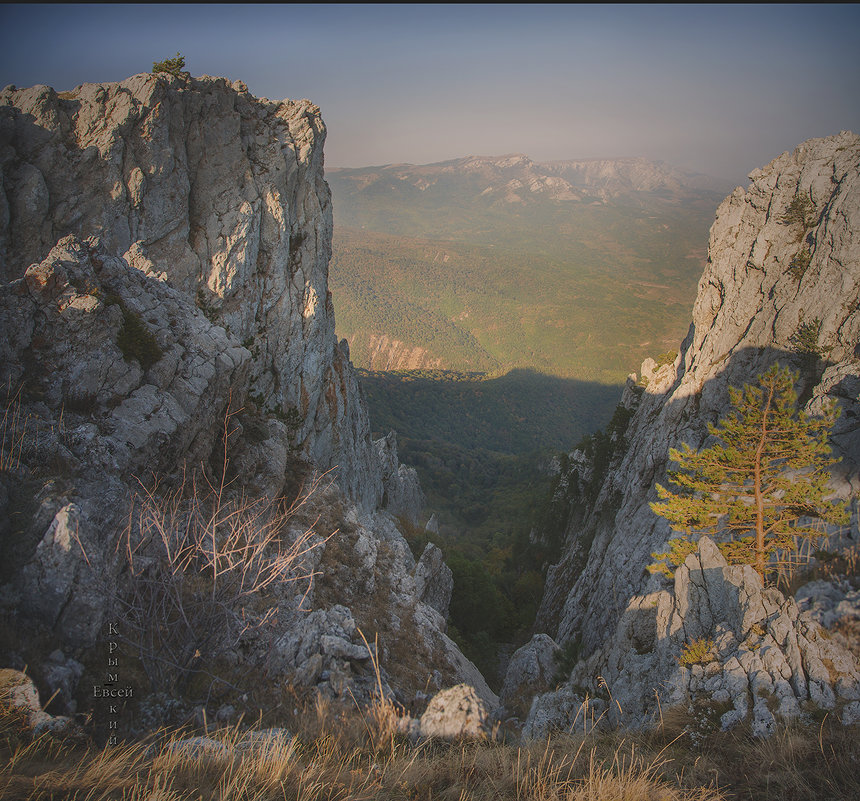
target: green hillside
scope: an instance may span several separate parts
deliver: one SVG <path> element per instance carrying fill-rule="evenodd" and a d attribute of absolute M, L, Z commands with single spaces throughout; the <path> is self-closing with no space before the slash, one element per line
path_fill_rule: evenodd
<path fill-rule="evenodd" d="M 436 440 L 455 444 L 462 449 L 514 454 L 565 450 L 585 436 L 608 422 L 622 389 L 617 385 L 604 385 L 554 377 L 528 370 L 517 369 L 497 378 L 445 371 L 419 371 L 373 372 L 359 369 L 359 376 L 370 406 L 372 427 L 380 433 L 395 429 L 402 440 Z"/>
<path fill-rule="evenodd" d="M 335 230 L 330 277 L 339 335 L 350 340 L 353 361 L 358 367 L 372 368 L 368 337 L 383 334 L 404 344 L 424 348 L 441 368 L 463 371 L 503 371 L 519 367 L 601 383 L 618 383 L 647 356 L 676 347 L 688 328 L 689 311 L 704 264 L 707 231 L 717 203 L 703 200 L 680 205 L 655 197 L 649 205 L 565 204 L 541 201 L 517 210 L 477 204 L 470 208 L 444 209 L 422 197 L 415 207 L 387 198 L 361 195 L 343 200 L 335 180 Z"/>

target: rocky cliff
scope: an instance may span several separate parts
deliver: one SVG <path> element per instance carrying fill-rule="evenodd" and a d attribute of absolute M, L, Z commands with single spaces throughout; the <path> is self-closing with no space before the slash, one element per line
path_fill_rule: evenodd
<path fill-rule="evenodd" d="M 670 628 L 660 623 L 660 592 L 671 607 L 686 590 L 646 571 L 652 553 L 666 551 L 669 525 L 650 510 L 657 482 L 665 483 L 669 449 L 685 442 L 695 449 L 708 443 L 707 423 L 716 423 L 728 411 L 728 388 L 750 382 L 776 360 L 800 371 L 800 400 L 813 415 L 831 397 L 843 409 L 831 441 L 842 461 L 834 472 L 833 491 L 852 505 L 849 542 L 858 540 L 857 501 L 860 490 L 860 136 L 845 132 L 836 136 L 807 142 L 751 174 L 748 189 L 737 188 L 719 207 L 710 235 L 708 263 L 700 282 L 690 330 L 674 363 L 658 367 L 651 359 L 643 368 L 643 381 L 629 380 L 622 405 L 636 410 L 600 483 L 592 488 L 592 469 L 578 453 L 565 480 L 571 497 L 570 523 L 561 560 L 551 568 L 536 627 L 589 659 L 590 681 L 600 674 L 639 722 L 654 705 L 654 690 L 678 668 L 680 641 L 662 673 L 643 664 L 669 642 Z M 856 668 L 849 659 L 829 680 L 846 690 L 839 702 L 852 704 L 858 693 Z M 799 671 L 775 672 L 793 681 L 793 699 L 808 700 L 812 691 L 811 657 Z M 771 598 L 760 621 L 762 637 L 778 617 L 786 599 Z M 745 663 L 733 680 L 757 693 L 756 667 Z M 726 660 L 750 635 L 750 621 L 732 634 L 738 641 L 724 649 Z M 708 620 L 733 630 L 726 613 Z M 787 626 L 775 639 L 787 649 Z M 709 563 L 708 576 L 726 567 Z M 580 707 L 568 702 L 571 719 Z"/>
<path fill-rule="evenodd" d="M 337 466 L 339 484 L 368 510 L 377 507 L 382 496 L 382 475 L 373 457 L 365 408 L 358 386 L 334 337 L 334 315 L 326 283 L 332 230 L 330 194 L 323 176 L 324 127 L 318 108 L 308 101 L 271 102 L 251 97 L 242 83 L 215 78 L 188 79 L 144 74 L 118 84 L 91 84 L 59 95 L 46 85 L 17 91 L 8 86 L 0 96 L 3 194 L 0 204 L 0 273 L 5 281 L 20 278 L 30 264 L 42 261 L 62 236 L 96 237 L 107 252 L 121 256 L 132 266 L 178 291 L 225 332 L 230 347 L 247 349 L 248 395 L 265 411 L 276 411 L 290 420 L 297 447 L 323 469 Z M 78 391 L 102 393 L 97 400 L 105 401 L 106 387 L 85 385 Z"/>
<path fill-rule="evenodd" d="M 46 86 L 0 93 L 0 373 L 4 402 L 0 472 L 0 530 L 4 545 L 0 600 L 15 636 L 3 646 L 19 662 L 37 665 L 51 648 L 66 674 L 79 678 L 107 617 L 138 608 L 141 587 L 166 586 L 158 565 L 196 527 L 200 510 L 213 503 L 225 520 L 252 518 L 274 498 L 299 499 L 287 517 L 274 516 L 278 533 L 248 562 L 280 579 L 266 585 L 255 572 L 256 606 L 245 604 L 246 585 L 235 591 L 220 640 L 200 631 L 221 674 L 262 670 L 272 687 L 285 680 L 344 697 L 366 677 L 372 660 L 356 629 L 380 633 L 381 668 L 403 699 L 426 685 L 470 681 L 492 705 L 495 696 L 444 633 L 450 589 L 438 551 L 414 560 L 392 514 L 416 519 L 423 501 L 414 471 L 399 464 L 394 436 L 372 443 L 366 406 L 344 344 L 337 344 L 327 277 L 332 228 L 330 194 L 322 173 L 325 130 L 318 108 L 308 101 L 271 101 L 251 97 L 243 84 L 219 78 L 143 74 L 117 84 L 85 85 L 61 94 Z M 422 645 L 406 676 L 390 652 L 408 624 Z M 172 521 L 154 541 L 145 511 L 152 503 Z M 196 481 L 205 506 L 169 505 Z M 221 548 L 213 523 L 196 541 Z M 228 549 L 210 561 L 211 576 L 224 576 L 219 559 L 230 558 Z M 188 604 L 198 590 L 188 586 L 178 595 Z M 293 553 L 290 570 L 282 570 L 284 553 Z"/>

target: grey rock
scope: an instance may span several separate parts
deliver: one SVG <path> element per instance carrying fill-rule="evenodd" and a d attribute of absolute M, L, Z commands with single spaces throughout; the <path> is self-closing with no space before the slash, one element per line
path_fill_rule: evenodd
<path fill-rule="evenodd" d="M 362 645 L 355 645 L 340 637 L 328 635 L 324 635 L 319 639 L 323 654 L 330 657 L 362 662 L 370 659 L 370 653 L 366 647 Z"/>
<path fill-rule="evenodd" d="M 670 536 L 667 523 L 653 514 L 647 504 L 655 498 L 655 482 L 665 483 L 669 449 L 685 442 L 695 448 L 708 442 L 707 424 L 724 416 L 728 400 L 727 386 L 750 382 L 776 358 L 800 366 L 792 352 L 791 339 L 802 323 L 820 320 L 819 343 L 829 351 L 822 375 L 806 387 L 807 409 L 813 413 L 830 397 L 843 407 L 832 442 L 844 461 L 834 475 L 833 490 L 841 497 L 855 496 L 860 488 L 857 447 L 858 396 L 848 390 L 860 373 L 854 351 L 860 336 L 860 311 L 853 302 L 860 288 L 860 136 L 845 132 L 839 135 L 807 142 L 751 174 L 752 183 L 745 191 L 739 188 L 720 205 L 710 234 L 709 255 L 692 314 L 692 324 L 666 388 L 647 387 L 625 434 L 629 447 L 611 467 L 593 503 L 576 498 L 581 509 L 571 517 L 564 557 L 550 572 L 537 626 L 561 643 L 581 633 L 586 654 L 601 645 L 604 631 L 614 629 L 630 598 L 648 592 L 656 581 L 641 571 Z M 783 224 L 784 213 L 797 192 L 811 197 L 819 214 L 805 237 L 810 248 L 811 262 L 799 281 L 789 267 L 802 244 L 796 226 Z"/>
<path fill-rule="evenodd" d="M 193 759 L 230 757 L 230 750 L 226 744 L 210 737 L 199 736 L 169 742 L 165 748 L 169 753 L 180 754 L 186 758 Z"/>
<path fill-rule="evenodd" d="M 415 469 L 401 464 L 398 459 L 396 433 L 392 431 L 385 437 L 374 441 L 374 446 L 382 471 L 382 479 L 384 491 L 383 504 L 393 515 L 403 517 L 413 524 L 417 524 L 424 505 L 424 496 Z"/>
<path fill-rule="evenodd" d="M 0 672 L 0 692 L 7 697 L 11 706 L 21 710 L 31 716 L 35 713 L 41 712 L 41 707 L 38 690 L 32 680 L 24 672 L 3 668 Z"/>
<path fill-rule="evenodd" d="M 439 612 L 443 619 L 447 619 L 453 587 L 453 574 L 445 562 L 441 550 L 432 543 L 427 543 L 415 569 L 415 588 L 418 599 Z"/>
<path fill-rule="evenodd" d="M 246 732 L 236 744 L 236 751 L 250 751 L 257 755 L 266 755 L 270 757 L 284 754 L 295 746 L 295 738 L 288 730 L 281 728 L 269 728 L 261 730 L 253 730 Z"/>
<path fill-rule="evenodd" d="M 566 684 L 554 691 L 537 695 L 534 698 L 522 731 L 522 738 L 527 741 L 544 739 L 550 732 L 559 731 L 567 733 L 587 733 L 607 726 L 608 722 L 606 717 L 607 705 L 604 699 L 583 696 Z"/>
<path fill-rule="evenodd" d="M 490 733 L 490 715 L 486 706 L 472 686 L 465 684 L 461 684 L 441 691 L 435 695 L 420 718 L 420 736 L 424 738 L 459 739 L 485 739 Z"/>
<path fill-rule="evenodd" d="M 285 538 L 311 528 L 316 548 L 303 556 L 306 577 L 325 569 L 338 577 L 322 589 L 317 577 L 270 588 L 272 616 L 267 630 L 221 646 L 226 662 L 246 660 L 333 693 L 371 693 L 369 653 L 356 634 L 356 621 L 391 644 L 412 626 L 430 677 L 438 669 L 444 683 L 470 680 L 490 703 L 496 698 L 476 669 L 444 633 L 448 601 L 447 569 L 434 552 L 417 568 L 394 514 L 416 523 L 424 500 L 414 470 L 399 463 L 394 435 L 373 444 L 366 406 L 345 346 L 337 344 L 327 277 L 332 228 L 331 197 L 323 175 L 324 126 L 318 108 L 308 101 L 269 102 L 222 78 L 179 79 L 142 73 L 118 84 L 81 85 L 71 101 L 45 86 L 0 91 L 0 148 L 3 152 L 0 229 L 0 384 L 18 387 L 26 376 L 21 419 L 29 419 L 20 477 L 37 470 L 46 486 L 13 556 L 23 568 L 0 592 L 3 608 L 31 617 L 65 644 L 91 646 L 113 600 L 132 580 L 116 540 L 129 519 L 129 499 L 151 475 L 171 490 L 203 464 L 209 472 L 222 462 L 222 435 L 229 422 L 229 469 L 242 479 L 231 492 L 276 499 L 302 477 L 326 474 L 335 480 L 285 529 Z M 9 505 L 11 483 L 0 481 L 0 520 Z M 339 527 L 350 534 L 328 544 L 324 539 Z M 72 681 L 57 665 L 58 686 Z M 342 544 L 342 562 L 330 558 Z"/>
<path fill-rule="evenodd" d="M 500 696 L 501 703 L 511 713 L 520 712 L 524 705 L 528 706 L 534 696 L 545 692 L 551 688 L 558 671 L 557 658 L 561 652 L 558 646 L 547 634 L 536 634 L 530 641 L 515 652 L 509 662 Z"/>
<path fill-rule="evenodd" d="M 78 539 L 79 509 L 75 504 L 66 504 L 57 514 L 36 549 L 34 557 L 24 569 L 24 581 L 32 586 L 32 590 L 26 597 L 28 602 L 34 605 L 36 613 L 42 613 L 51 624 L 55 623 L 68 599 L 77 575 L 86 559 Z"/>
<path fill-rule="evenodd" d="M 692 324 L 675 363 L 656 370 L 650 361 L 642 367 L 649 384 L 642 391 L 625 388 L 624 403 L 636 396 L 636 410 L 624 435 L 628 446 L 616 456 L 594 498 L 571 489 L 571 511 L 562 558 L 549 571 L 536 627 L 562 644 L 581 637 L 584 660 L 596 670 L 614 665 L 611 683 L 614 697 L 627 697 L 626 717 L 643 721 L 652 713 L 651 690 L 663 681 L 664 700 L 680 701 L 701 676 L 679 672 L 670 647 L 682 631 L 691 637 L 714 636 L 724 662 L 734 653 L 747 688 L 754 672 L 765 669 L 775 689 L 787 681 L 798 704 L 813 696 L 821 704 L 849 702 L 855 668 L 846 668 L 838 682 L 826 681 L 813 652 L 822 648 L 821 639 L 805 637 L 794 602 L 771 592 L 756 592 L 749 569 L 710 566 L 714 553 L 700 553 L 698 566 L 689 564 L 678 570 L 684 583 L 672 593 L 664 580 L 643 570 L 672 535 L 666 522 L 650 511 L 657 481 L 665 484 L 669 449 L 686 443 L 695 449 L 709 443 L 708 423 L 716 423 L 728 410 L 728 387 L 750 382 L 776 360 L 803 372 L 800 392 L 806 411 L 814 415 L 832 398 L 843 408 L 832 437 L 835 454 L 842 458 L 830 485 L 836 497 L 851 501 L 851 532 L 856 532 L 860 479 L 858 367 L 856 344 L 860 338 L 860 312 L 855 301 L 860 291 L 860 136 L 845 131 L 835 136 L 811 140 L 751 174 L 748 189 L 737 188 L 719 207 L 710 236 L 708 261 L 692 313 Z M 803 324 L 813 324 L 828 358 L 815 364 L 794 352 L 793 338 Z M 784 221 L 786 211 L 797 194 L 810 198 L 816 211 L 806 231 Z M 757 715 L 757 730 L 764 732 L 771 724 L 755 701 L 742 713 Z M 573 462 L 568 476 L 571 488 L 590 468 Z M 805 270 L 790 266 L 804 246 L 811 256 Z M 750 642 L 755 626 L 762 627 L 773 642 Z M 728 696 L 736 699 L 732 670 L 723 670 Z M 794 711 L 794 703 L 783 696 L 783 711 Z M 767 667 L 763 661 L 766 647 L 772 649 Z M 577 680 L 594 681 L 583 673 Z"/>
<path fill-rule="evenodd" d="M 822 710 L 845 709 L 860 698 L 860 663 L 805 612 L 798 614 L 796 603 L 772 588 L 762 589 L 761 581 L 750 567 L 730 566 L 710 539 L 702 536 L 696 549 L 676 571 L 673 590 L 633 598 L 605 648 L 598 650 L 574 667 L 568 683 L 557 691 L 536 697 L 526 729 L 537 732 L 572 725 L 576 711 L 575 699 L 585 700 L 581 687 L 597 696 L 604 689 L 612 699 L 607 718 L 613 725 L 640 727 L 656 723 L 662 708 L 699 701 L 733 705 L 720 717 L 724 729 L 748 719 L 756 736 L 769 736 L 781 721 L 804 718 L 807 701 Z M 637 648 L 637 627 L 653 627 L 651 650 Z M 685 657 L 691 647 L 709 644 L 711 653 L 691 664 Z"/>
<path fill-rule="evenodd" d="M 71 717 L 59 715 L 55 716 L 42 712 L 36 714 L 32 724 L 33 737 L 38 737 L 42 735 L 47 734 L 57 737 L 80 736 L 80 729 Z"/>
<path fill-rule="evenodd" d="M 74 697 L 75 690 L 85 670 L 84 665 L 76 660 L 66 657 L 61 651 L 57 650 L 50 654 L 48 660 L 42 668 L 44 679 L 52 695 L 58 696 L 67 713 L 73 716 L 76 711 L 77 707 Z"/>
<path fill-rule="evenodd" d="M 337 479 L 349 495 L 367 509 L 380 505 L 384 490 L 381 464 L 369 441 L 368 415 L 348 358 L 337 345 L 327 280 L 332 224 L 330 193 L 323 177 L 324 126 L 317 107 L 308 101 L 261 102 L 221 78 L 206 77 L 179 82 L 158 75 L 140 74 L 121 83 L 80 86 L 70 104 L 46 86 L 0 92 L 0 142 L 5 150 L 3 203 L 15 213 L 0 216 L 2 281 L 19 280 L 31 264 L 43 261 L 57 241 L 72 233 L 82 240 L 95 235 L 107 253 L 123 257 L 140 276 L 172 287 L 209 316 L 221 333 L 210 331 L 222 354 L 218 370 L 245 360 L 250 392 L 265 399 L 266 409 L 295 410 L 295 446 L 324 470 L 337 466 Z M 101 360 L 86 360 L 74 387 L 84 396 L 101 387 L 126 395 L 122 377 L 104 380 L 110 359 L 99 374 L 92 372 Z M 152 382 L 163 389 L 180 354 L 176 351 L 152 370 Z M 98 303 L 84 292 L 70 301 L 71 310 L 86 314 Z M 157 303 L 130 304 L 146 318 L 159 315 Z M 48 281 L 42 290 L 56 295 L 61 289 Z M 140 382 L 128 366 L 126 380 Z M 244 351 L 239 342 L 253 342 L 252 351 Z M 205 368 L 196 374 L 207 382 Z"/>

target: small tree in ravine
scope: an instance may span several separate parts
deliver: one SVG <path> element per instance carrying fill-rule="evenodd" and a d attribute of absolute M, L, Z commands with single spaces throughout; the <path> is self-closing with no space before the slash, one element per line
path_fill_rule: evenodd
<path fill-rule="evenodd" d="M 721 533 L 729 537 L 721 549 L 733 563 L 752 564 L 763 580 L 769 555 L 776 550 L 797 550 L 797 537 L 818 538 L 823 532 L 811 522 L 812 518 L 843 526 L 849 520 L 844 504 L 828 501 L 828 468 L 839 460 L 832 457 L 827 439 L 840 410 L 832 402 L 821 417 L 812 417 L 797 408 L 797 396 L 792 387 L 798 376 L 776 364 L 758 378 L 758 384 L 729 389 L 733 411 L 716 426 L 709 424 L 709 433 L 723 442 L 697 452 L 684 443 L 681 450 L 670 449 L 670 458 L 680 466 L 668 475 L 676 490 L 656 485 L 660 501 L 650 504 L 653 511 L 668 520 L 673 529 L 690 538 L 693 531 Z M 687 550 L 678 543 L 674 550 L 682 553 Z"/>

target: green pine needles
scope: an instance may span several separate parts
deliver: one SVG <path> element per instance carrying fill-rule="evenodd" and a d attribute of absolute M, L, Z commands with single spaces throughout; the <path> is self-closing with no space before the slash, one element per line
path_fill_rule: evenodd
<path fill-rule="evenodd" d="M 166 59 L 160 62 L 153 62 L 152 73 L 167 73 L 176 76 L 180 76 L 185 66 L 185 59 L 178 51 L 173 59 Z"/>
<path fill-rule="evenodd" d="M 828 437 L 840 411 L 832 402 L 821 417 L 811 417 L 797 408 L 797 396 L 793 387 L 798 375 L 776 364 L 756 379 L 758 384 L 729 389 L 733 411 L 716 426 L 709 424 L 708 431 L 723 443 L 696 452 L 684 443 L 681 450 L 670 449 L 670 457 L 680 468 L 668 472 L 676 490 L 657 485 L 659 501 L 651 504 L 652 511 L 668 520 L 673 529 L 690 538 L 693 531 L 721 534 L 733 562 L 752 564 L 763 579 L 768 556 L 776 550 L 796 551 L 799 537 L 820 538 L 821 530 L 811 519 L 844 526 L 849 519 L 844 504 L 825 500 L 830 493 L 828 468 L 839 460 L 832 457 Z"/>

